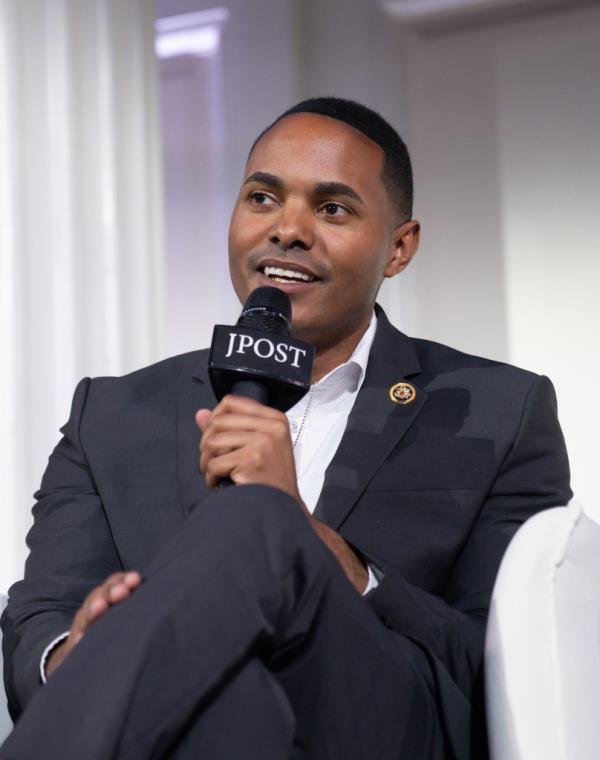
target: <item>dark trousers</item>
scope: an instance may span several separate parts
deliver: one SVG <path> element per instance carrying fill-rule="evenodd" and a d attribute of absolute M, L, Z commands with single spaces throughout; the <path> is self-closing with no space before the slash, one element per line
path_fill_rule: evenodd
<path fill-rule="evenodd" d="M 335 559 L 318 538 L 295 502 L 280 491 L 261 486 L 226 488 L 203 502 L 187 520 L 182 531 L 159 555 L 132 596 L 106 613 L 90 630 L 30 704 L 0 751 L 0 760 L 140 760 L 164 758 L 222 760 L 367 760 L 436 760 L 444 757 L 431 673 L 424 656 L 413 643 L 387 630 L 344 576 Z"/>

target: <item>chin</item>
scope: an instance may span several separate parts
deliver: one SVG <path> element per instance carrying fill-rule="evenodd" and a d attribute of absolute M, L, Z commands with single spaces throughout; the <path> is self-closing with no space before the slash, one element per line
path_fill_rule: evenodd
<path fill-rule="evenodd" d="M 294 321 L 292 325 L 291 336 L 297 339 L 310 344 L 315 345 L 322 343 L 327 334 L 324 331 L 324 323 L 321 321 L 317 323 L 301 321 Z"/>

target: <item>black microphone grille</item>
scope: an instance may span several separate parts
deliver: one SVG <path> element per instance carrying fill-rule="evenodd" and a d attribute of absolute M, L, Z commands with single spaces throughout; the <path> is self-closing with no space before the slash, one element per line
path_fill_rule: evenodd
<path fill-rule="evenodd" d="M 277 288 L 269 286 L 260 286 L 250 293 L 244 305 L 237 323 L 238 326 L 288 336 L 291 330 L 291 316 L 292 312 L 290 300 L 286 293 Z"/>

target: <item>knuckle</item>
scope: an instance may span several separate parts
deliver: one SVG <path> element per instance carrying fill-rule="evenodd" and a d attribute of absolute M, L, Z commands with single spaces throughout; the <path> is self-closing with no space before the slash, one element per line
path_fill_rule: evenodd
<path fill-rule="evenodd" d="M 81 609 L 85 609 L 97 598 L 103 594 L 103 586 L 98 586 L 93 589 L 85 598 Z"/>
<path fill-rule="evenodd" d="M 101 588 L 101 592 L 93 600 L 100 599 L 108 602 L 110 592 L 112 588 L 116 585 L 114 582 L 113 584 L 104 586 Z"/>
<path fill-rule="evenodd" d="M 214 453 L 218 445 L 218 440 L 213 436 L 211 439 L 207 440 L 204 448 L 203 453 L 210 455 Z"/>
<path fill-rule="evenodd" d="M 216 432 L 220 429 L 220 422 L 219 418 L 211 419 L 211 421 L 207 427 L 202 435 L 200 445 L 202 447 L 208 446 Z"/>
<path fill-rule="evenodd" d="M 236 405 L 236 398 L 233 394 L 228 394 L 223 397 L 218 405 L 214 411 L 218 413 L 229 410 Z"/>
<path fill-rule="evenodd" d="M 123 572 L 118 572 L 110 575 L 103 584 L 102 588 L 106 587 L 110 587 L 122 581 L 124 574 Z"/>
<path fill-rule="evenodd" d="M 255 469 L 262 469 L 264 464 L 265 458 L 263 450 L 259 446 L 253 450 L 252 455 L 252 463 Z"/>
<path fill-rule="evenodd" d="M 201 440 L 201 445 L 206 445 L 214 434 L 216 428 L 218 428 L 219 422 L 218 418 L 216 419 L 211 419 L 202 435 Z"/>

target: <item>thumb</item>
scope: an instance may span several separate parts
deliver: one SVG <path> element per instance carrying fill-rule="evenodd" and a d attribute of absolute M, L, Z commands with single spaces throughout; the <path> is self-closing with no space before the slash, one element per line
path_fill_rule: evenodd
<path fill-rule="evenodd" d="M 209 409 L 201 409 L 196 412 L 195 419 L 196 423 L 199 428 L 201 432 L 204 432 L 208 424 L 210 417 L 212 413 Z"/>

